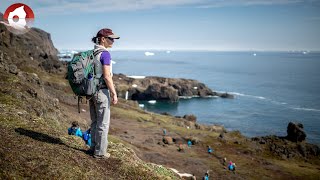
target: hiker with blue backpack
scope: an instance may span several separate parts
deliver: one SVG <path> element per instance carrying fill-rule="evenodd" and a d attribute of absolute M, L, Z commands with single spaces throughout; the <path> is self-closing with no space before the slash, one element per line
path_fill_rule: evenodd
<path fill-rule="evenodd" d="M 73 121 L 70 128 L 68 128 L 68 133 L 69 135 L 73 135 L 77 136 L 82 137 L 82 132 L 77 121 Z"/>
<path fill-rule="evenodd" d="M 191 140 L 188 140 L 187 142 L 189 148 L 190 146 L 191 148 L 192 144 Z"/>
<path fill-rule="evenodd" d="M 112 47 L 115 39 L 119 39 L 120 37 L 114 34 L 111 29 L 105 28 L 100 30 L 92 40 L 95 44 L 94 49 L 75 55 L 72 60 L 68 65 L 68 77 L 69 83 L 73 91 L 78 97 L 78 110 L 80 114 L 80 101 L 84 95 L 89 101 L 91 121 L 91 146 L 88 153 L 93 155 L 94 158 L 103 159 L 110 157 L 110 153 L 107 153 L 109 124 L 110 124 L 110 103 L 117 104 L 118 100 L 114 85 L 112 78 L 112 69 L 111 56 L 108 49 Z"/>
<path fill-rule="evenodd" d="M 228 165 L 228 170 L 233 171 L 234 172 L 236 167 L 234 162 L 233 164 L 231 160 Z"/>
<path fill-rule="evenodd" d="M 213 150 L 210 146 L 208 146 L 208 150 L 207 150 L 209 154 L 212 154 Z"/>

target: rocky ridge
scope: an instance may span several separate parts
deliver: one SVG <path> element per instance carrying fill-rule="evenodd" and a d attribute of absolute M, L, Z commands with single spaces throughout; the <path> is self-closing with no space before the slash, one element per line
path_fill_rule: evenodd
<path fill-rule="evenodd" d="M 123 74 L 116 74 L 114 77 L 116 88 L 119 96 L 125 98 L 127 92 L 128 94 L 128 99 L 135 100 L 164 100 L 177 101 L 181 98 L 200 97 L 207 97 L 218 96 L 224 98 L 233 98 L 233 95 L 226 93 L 219 93 L 213 91 L 204 84 L 198 81 L 189 79 L 178 78 L 167 78 L 151 76 L 140 79 L 136 79 L 128 77 Z"/>

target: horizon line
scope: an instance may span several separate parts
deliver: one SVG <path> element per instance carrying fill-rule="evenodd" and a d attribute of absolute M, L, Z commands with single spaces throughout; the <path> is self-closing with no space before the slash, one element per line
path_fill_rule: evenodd
<path fill-rule="evenodd" d="M 252 49 L 226 49 L 222 50 L 214 49 L 173 49 L 151 48 L 144 48 L 146 49 L 140 48 L 136 48 L 138 49 L 132 48 L 122 48 L 116 49 L 118 48 L 114 48 L 112 49 L 108 49 L 111 51 L 171 51 L 169 52 L 178 51 L 186 51 L 213 52 L 308 52 L 306 53 L 315 52 L 320 52 L 320 48 L 319 50 L 308 50 L 304 49 L 284 50 L 270 50 Z M 57 48 L 59 52 L 62 51 L 84 51 L 92 49 L 93 48 L 81 48 L 77 49 L 75 48 L 69 49 L 63 48 L 59 49 Z"/>

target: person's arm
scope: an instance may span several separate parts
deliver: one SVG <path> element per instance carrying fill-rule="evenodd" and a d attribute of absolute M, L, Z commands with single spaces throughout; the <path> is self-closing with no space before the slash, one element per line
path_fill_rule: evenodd
<path fill-rule="evenodd" d="M 112 102 L 113 104 L 117 104 L 118 100 L 114 85 L 111 74 L 110 69 L 110 65 L 103 65 L 102 70 L 103 68 L 103 77 L 105 81 L 110 93 L 111 93 Z"/>

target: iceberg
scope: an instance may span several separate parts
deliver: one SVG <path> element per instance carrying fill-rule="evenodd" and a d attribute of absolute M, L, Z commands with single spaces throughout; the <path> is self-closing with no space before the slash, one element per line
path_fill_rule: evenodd
<path fill-rule="evenodd" d="M 151 52 L 145 52 L 145 56 L 154 56 L 155 54 Z"/>

